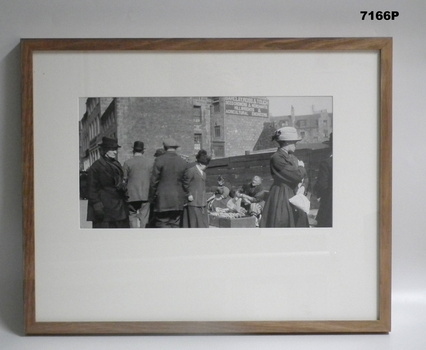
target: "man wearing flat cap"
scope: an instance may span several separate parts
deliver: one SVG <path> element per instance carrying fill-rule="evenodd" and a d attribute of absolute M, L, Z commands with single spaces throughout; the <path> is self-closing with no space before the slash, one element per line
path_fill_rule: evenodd
<path fill-rule="evenodd" d="M 123 180 L 123 170 L 120 164 L 116 159 L 119 146 L 116 139 L 107 137 L 103 137 L 102 142 L 99 146 L 101 151 L 101 157 L 95 161 L 88 171 L 88 205 L 87 220 L 93 222 L 93 228 L 129 228 L 129 214 L 126 201 L 127 197 L 126 189 Z"/>
<path fill-rule="evenodd" d="M 148 199 L 149 195 L 150 179 L 154 161 L 144 156 L 144 143 L 141 141 L 135 141 L 133 147 L 133 157 L 124 162 L 123 166 L 124 176 L 124 180 L 127 185 L 129 210 L 130 228 L 145 228 L 149 220 L 150 206 Z"/>
<path fill-rule="evenodd" d="M 176 151 L 179 146 L 175 140 L 171 138 L 167 138 L 163 142 L 165 153 L 155 159 L 151 178 L 150 201 L 154 203 L 154 226 L 157 228 L 177 228 L 181 226 L 181 220 L 183 208 L 185 201 L 185 193 L 183 187 L 183 176 L 188 164 Z"/>

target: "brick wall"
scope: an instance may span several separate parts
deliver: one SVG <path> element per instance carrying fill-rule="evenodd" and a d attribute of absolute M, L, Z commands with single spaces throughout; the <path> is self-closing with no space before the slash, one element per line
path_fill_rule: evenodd
<path fill-rule="evenodd" d="M 222 175 L 225 180 L 228 187 L 239 187 L 246 183 L 249 183 L 255 175 L 262 177 L 264 188 L 268 190 L 273 182 L 270 172 L 270 159 L 275 151 L 265 153 L 253 154 L 215 159 L 211 161 L 206 171 L 207 177 L 206 185 L 208 191 L 212 191 L 217 184 L 217 179 L 218 175 Z M 303 161 L 307 170 L 309 183 L 308 188 L 310 192 L 315 184 L 320 162 L 329 155 L 329 148 L 322 148 L 320 149 L 302 149 L 296 150 L 295 154 L 298 159 Z M 318 206 L 315 196 L 311 196 L 311 207 L 314 208 Z"/>
<path fill-rule="evenodd" d="M 210 155 L 212 147 L 211 144 L 211 112 L 210 114 L 211 99 L 203 97 L 197 97 L 192 99 L 193 105 L 201 107 L 201 123 L 193 123 L 193 134 L 201 134 L 202 140 L 201 148 L 205 149 Z M 193 154 L 197 154 L 198 150 L 193 150 Z"/>
<path fill-rule="evenodd" d="M 264 123 L 268 118 L 243 116 L 225 115 L 225 156 L 231 156 L 240 155 L 245 153 L 245 151 L 253 151 L 256 144 L 264 128 Z"/>
<path fill-rule="evenodd" d="M 192 111 L 193 107 L 192 98 L 155 97 L 131 98 L 116 98 L 116 110 L 118 129 L 118 139 L 121 146 L 119 157 L 121 163 L 132 156 L 132 149 L 134 141 L 139 140 L 145 142 L 145 154 L 150 157 L 154 154 L 155 150 L 163 146 L 162 143 L 165 138 L 170 137 L 174 138 L 181 147 L 177 150 L 182 154 L 191 155 L 194 153 L 194 127 Z"/>

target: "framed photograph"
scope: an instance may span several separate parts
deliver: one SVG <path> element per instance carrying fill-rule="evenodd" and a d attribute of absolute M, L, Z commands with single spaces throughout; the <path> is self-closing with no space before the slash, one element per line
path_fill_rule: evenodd
<path fill-rule="evenodd" d="M 388 333 L 391 328 L 391 282 L 392 38 L 249 38 L 245 39 L 22 39 L 23 197 L 25 325 L 27 335 L 92 334 L 249 334 Z"/>

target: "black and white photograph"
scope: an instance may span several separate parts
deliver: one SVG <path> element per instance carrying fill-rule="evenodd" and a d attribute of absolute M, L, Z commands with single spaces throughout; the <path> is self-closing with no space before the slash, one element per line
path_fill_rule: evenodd
<path fill-rule="evenodd" d="M 25 247 L 26 259 L 26 334 L 252 334 L 267 334 L 389 332 L 390 206 L 390 112 L 391 52 L 389 39 L 281 39 L 87 40 L 23 40 L 25 94 L 23 107 L 26 165 Z M 62 159 L 61 168 L 51 159 Z"/>
<path fill-rule="evenodd" d="M 333 167 L 333 96 L 192 96 L 182 97 L 80 97 L 79 142 L 80 228 L 146 229 L 165 228 L 309 228 L 332 227 Z"/>
<path fill-rule="evenodd" d="M 426 323 L 426 222 L 423 218 L 426 186 L 421 186 L 426 173 L 421 150 L 426 147 L 425 96 L 426 52 L 426 1 L 314 1 L 302 0 L 232 1 L 140 1 L 130 0 L 22 1 L 0 1 L 0 50 L 1 212 L 0 350 L 24 349 L 160 350 L 311 350 L 426 350 L 423 328 Z"/>

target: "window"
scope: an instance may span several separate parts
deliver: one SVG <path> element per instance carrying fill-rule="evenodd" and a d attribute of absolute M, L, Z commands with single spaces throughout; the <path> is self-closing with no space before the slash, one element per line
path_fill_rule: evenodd
<path fill-rule="evenodd" d="M 215 133 L 215 137 L 220 138 L 221 136 L 221 127 L 220 125 L 216 125 L 214 128 Z"/>
<path fill-rule="evenodd" d="M 202 115 L 201 106 L 193 106 L 193 117 L 194 123 L 196 123 L 200 124 L 202 121 Z"/>
<path fill-rule="evenodd" d="M 197 133 L 198 134 L 194 134 L 194 149 L 196 150 L 200 150 L 202 145 L 202 135 Z"/>
<path fill-rule="evenodd" d="M 215 144 L 213 145 L 212 156 L 213 158 L 220 157 L 224 157 L 225 155 L 224 145 L 222 144 Z"/>
<path fill-rule="evenodd" d="M 220 111 L 220 106 L 219 102 L 214 102 L 213 105 L 213 109 L 214 113 L 219 113 Z"/>
<path fill-rule="evenodd" d="M 98 115 L 96 119 L 96 125 L 95 123 L 96 127 L 96 134 L 97 136 L 100 132 L 101 131 L 100 126 L 100 118 Z"/>

